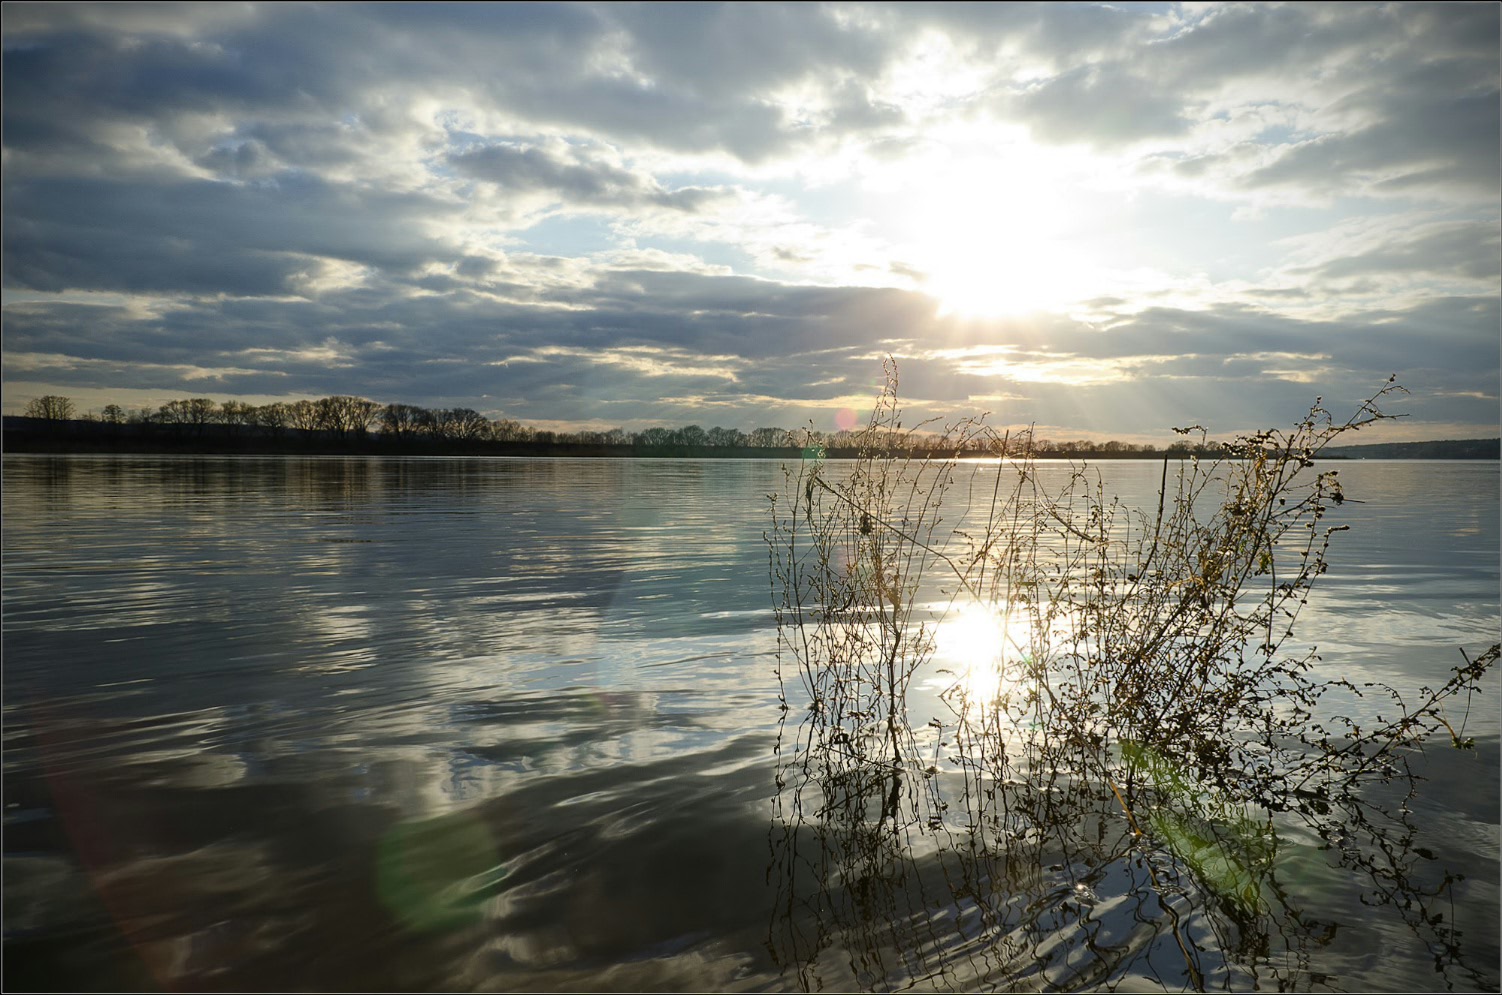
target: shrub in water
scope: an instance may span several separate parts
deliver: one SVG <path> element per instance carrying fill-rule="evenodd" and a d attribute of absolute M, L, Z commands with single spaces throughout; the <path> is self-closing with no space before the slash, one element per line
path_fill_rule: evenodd
<path fill-rule="evenodd" d="M 836 466 L 814 456 L 787 470 L 768 533 L 784 715 L 772 847 L 780 898 L 770 940 L 775 955 L 798 968 L 804 985 L 1085 987 L 1109 982 L 1142 956 L 1161 977 L 1162 949 L 1173 951 L 1177 985 L 1307 984 L 1305 956 L 1329 932 L 1288 893 L 1280 838 L 1294 831 L 1316 840 L 1365 883 L 1365 900 L 1392 903 L 1434 952 L 1439 970 L 1465 973 L 1437 904 L 1455 878 L 1424 881 L 1409 822 L 1413 749 L 1436 734 L 1465 747 L 1463 720 L 1446 717 L 1446 706 L 1465 709 L 1499 647 L 1463 659 L 1448 681 L 1412 697 L 1320 673 L 1313 648 L 1295 640 L 1295 622 L 1327 565 L 1330 508 L 1347 500 L 1337 473 L 1315 462 L 1327 445 L 1387 415 L 1380 406 L 1401 389 L 1391 380 L 1342 422 L 1317 403 L 1292 430 L 1263 432 L 1228 443 L 1219 459 L 1163 461 L 1156 511 L 1122 507 L 1087 466 L 1044 475 L 1027 454 L 986 466 L 931 457 L 925 426 L 902 428 L 895 367 L 888 363 L 886 387 L 860 440 L 860 459 Z M 915 680 L 935 678 L 940 642 L 965 630 L 970 666 L 943 673 L 945 713 L 916 724 L 908 715 Z M 1003 457 L 1010 441 L 975 421 L 945 427 L 944 437 Z M 1358 720 L 1373 694 L 1385 699 L 1378 722 Z M 1268 960 L 1274 936 L 1282 938 L 1284 957 Z M 1095 907 L 1113 893 L 1110 917 Z"/>

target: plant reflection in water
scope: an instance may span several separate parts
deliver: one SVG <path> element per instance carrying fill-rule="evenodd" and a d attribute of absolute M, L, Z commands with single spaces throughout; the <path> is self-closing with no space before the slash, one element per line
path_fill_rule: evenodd
<path fill-rule="evenodd" d="M 790 470 L 768 534 L 784 711 L 769 870 L 777 892 L 768 946 L 803 988 L 1308 988 L 1324 981 L 1312 956 L 1340 927 L 1311 898 L 1332 887 L 1360 889 L 1360 902 L 1387 907 L 1423 942 L 1447 984 L 1485 984 L 1465 963 L 1446 908 L 1456 879 L 1413 841 L 1414 749 L 1434 734 L 1462 748 L 1463 712 L 1499 648 L 1465 659 L 1445 684 L 1409 696 L 1320 674 L 1313 649 L 1293 641 L 1294 623 L 1324 567 L 1333 528 L 1322 523 L 1329 506 L 1346 500 L 1336 473 L 1315 470 L 1315 457 L 1336 438 L 1386 416 L 1378 405 L 1400 389 L 1389 382 L 1343 424 L 1317 405 L 1295 429 L 1238 439 L 1219 460 L 1164 464 L 1157 512 L 1132 512 L 1105 496 L 1098 475 L 1077 467 L 1063 488 L 1046 492 L 1027 457 L 1001 460 L 991 472 L 918 455 L 918 436 L 901 428 L 893 367 L 865 434 L 862 459 L 840 467 L 813 458 Z M 987 437 L 979 422 L 948 427 L 947 437 Z M 935 714 L 909 714 L 921 699 Z M 1364 718 L 1380 696 L 1379 719 Z"/>

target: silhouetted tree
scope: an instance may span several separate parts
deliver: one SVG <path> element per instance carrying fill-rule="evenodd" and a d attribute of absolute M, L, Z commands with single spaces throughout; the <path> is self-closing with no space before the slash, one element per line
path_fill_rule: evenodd
<path fill-rule="evenodd" d="M 709 429 L 707 433 L 707 444 L 716 447 L 740 447 L 746 445 L 744 433 L 736 429 L 729 429 L 716 426 Z"/>
<path fill-rule="evenodd" d="M 195 433 L 201 433 L 202 429 L 214 419 L 218 405 L 210 398 L 191 398 L 189 399 L 175 399 L 164 404 L 158 409 L 156 422 L 181 428 L 192 428 Z"/>
<path fill-rule="evenodd" d="M 65 421 L 73 418 L 75 410 L 72 400 L 68 397 L 57 395 L 45 395 L 29 401 L 24 412 L 27 417 L 45 419 L 51 421 Z"/>
<path fill-rule="evenodd" d="M 292 427 L 304 430 L 312 430 L 319 427 L 319 408 L 312 400 L 303 399 L 287 404 L 288 422 Z"/>
<path fill-rule="evenodd" d="M 750 446 L 764 448 L 781 447 L 793 444 L 788 440 L 789 432 L 785 429 L 774 427 L 762 427 L 754 430 L 747 436 Z"/>
<path fill-rule="evenodd" d="M 434 412 L 441 437 L 455 441 L 473 441 L 487 438 L 490 433 L 490 422 L 474 410 L 466 408 L 453 408 Z"/>
<path fill-rule="evenodd" d="M 690 425 L 679 429 L 674 433 L 676 442 L 681 445 L 690 446 L 703 446 L 708 444 L 708 435 L 700 425 Z"/>
<path fill-rule="evenodd" d="M 282 402 L 273 402 L 253 409 L 252 415 L 253 423 L 265 430 L 274 438 L 279 438 L 283 436 L 290 421 L 290 413 L 289 406 Z"/>
<path fill-rule="evenodd" d="M 243 426 L 254 424 L 254 407 L 248 403 L 231 400 L 220 403 L 215 419 L 235 432 Z"/>
<path fill-rule="evenodd" d="M 500 419 L 491 424 L 491 437 L 500 441 L 525 441 L 531 438 L 532 434 L 530 427 L 523 425 L 512 419 Z"/>
<path fill-rule="evenodd" d="M 189 424 L 189 416 L 186 399 L 174 399 L 159 406 L 154 416 L 153 420 L 156 424 L 178 427 Z"/>
<path fill-rule="evenodd" d="M 402 439 L 421 433 L 425 427 L 425 422 L 431 421 L 426 410 L 417 406 L 405 404 L 387 404 L 382 410 L 380 418 L 381 433 L 394 439 Z"/>
<path fill-rule="evenodd" d="M 189 398 L 186 403 L 189 414 L 189 423 L 198 431 L 215 420 L 218 409 L 216 402 L 209 397 Z"/>
<path fill-rule="evenodd" d="M 336 395 L 320 399 L 315 405 L 317 426 L 345 438 L 354 435 L 364 435 L 381 411 L 381 405 L 364 398 L 347 395 Z"/>

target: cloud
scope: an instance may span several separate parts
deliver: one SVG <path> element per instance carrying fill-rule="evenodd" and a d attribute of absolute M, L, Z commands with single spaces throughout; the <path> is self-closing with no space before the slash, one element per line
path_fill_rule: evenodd
<path fill-rule="evenodd" d="M 73 289 L 205 293 L 244 296 L 296 293 L 298 276 L 307 272 L 311 260 L 329 258 L 403 272 L 445 251 L 423 235 L 423 220 L 445 207 L 426 194 L 357 189 L 329 183 L 304 173 L 286 173 L 264 183 L 241 185 L 199 180 L 138 182 L 60 177 L 13 178 L 6 183 L 5 280 L 10 285 L 50 291 Z"/>
<path fill-rule="evenodd" d="M 556 150 L 525 145 L 489 144 L 450 154 L 447 161 L 463 175 L 495 184 L 505 191 L 524 194 L 542 193 L 550 200 L 573 206 L 628 208 L 660 207 L 692 213 L 725 196 L 724 192 L 703 187 L 685 187 L 669 191 L 648 173 L 630 170 L 608 162 L 589 161 L 579 149 Z"/>
<path fill-rule="evenodd" d="M 653 422 L 709 410 L 725 423 L 794 422 L 870 386 L 885 352 L 905 357 L 904 387 L 924 411 L 959 413 L 972 397 L 996 398 L 1011 418 L 1139 432 L 1232 394 L 1244 415 L 1406 370 L 1423 382 L 1435 419 L 1459 424 L 1497 389 L 1498 9 L 1493 5 L 681 5 L 22 5 L 7 9 L 3 58 L 5 363 L 35 384 L 268 395 L 355 393 L 411 403 L 457 405 L 548 421 Z M 1066 292 L 1027 318 L 967 317 L 915 288 L 945 289 L 947 264 L 962 277 L 949 293 L 986 304 L 1055 275 Z"/>
<path fill-rule="evenodd" d="M 1288 111 L 1286 132 L 1265 132 L 1254 141 L 1271 153 L 1270 160 L 1233 172 L 1235 185 L 1249 192 L 1278 190 L 1302 196 L 1421 196 L 1444 200 L 1489 196 L 1495 190 L 1498 167 L 1498 10 L 1495 5 L 1291 6 L 1276 8 L 1227 7 L 1218 9 L 1204 23 L 1174 39 L 1166 48 L 1182 57 L 1178 82 L 1206 93 L 1213 84 L 1220 92 L 1212 99 L 1233 113 L 1251 103 L 1265 104 L 1271 96 Z"/>
<path fill-rule="evenodd" d="M 1275 160 L 1246 174 L 1241 181 L 1248 189 L 1291 187 L 1331 196 L 1346 192 L 1353 186 L 1376 196 L 1424 194 L 1447 200 L 1457 194 L 1474 196 L 1494 190 L 1498 167 L 1497 89 L 1479 90 L 1474 79 L 1461 78 L 1449 80 L 1429 79 L 1420 87 L 1411 79 L 1398 79 L 1379 98 L 1367 92 L 1349 102 L 1373 113 L 1373 123 L 1346 131 L 1326 133 L 1288 147 Z"/>
<path fill-rule="evenodd" d="M 1350 255 L 1342 255 L 1306 269 L 1325 279 L 1399 275 L 1409 276 L 1426 275 L 1449 276 L 1491 285 L 1502 270 L 1502 233 L 1496 223 L 1460 220 L 1435 222 L 1406 227 L 1379 241 L 1368 241 Z"/>
<path fill-rule="evenodd" d="M 468 303 L 451 296 L 414 298 L 375 288 L 330 294 L 323 300 L 216 301 L 155 314 L 126 308 L 31 303 L 7 308 L 7 357 L 27 359 L 28 378 L 66 374 L 92 384 L 203 390 L 185 371 L 203 369 L 225 393 L 312 395 L 351 391 L 385 401 L 461 403 L 510 417 L 651 420 L 683 409 L 663 399 L 696 396 L 730 425 L 764 418 L 757 398 L 780 397 L 805 403 L 850 396 L 849 384 L 870 382 L 885 351 L 901 361 L 904 393 L 922 410 L 959 416 L 976 396 L 1056 397 L 1060 382 L 1116 397 L 1125 388 L 1161 395 L 1155 405 L 1178 420 L 1196 420 L 1190 404 L 1221 390 L 1251 416 L 1261 399 L 1276 395 L 1308 400 L 1323 387 L 1330 396 L 1353 396 L 1395 371 L 1424 389 L 1496 393 L 1498 304 L 1491 298 L 1450 298 L 1340 321 L 1304 321 L 1230 304 L 1208 311 L 1150 308 L 1103 329 L 1064 319 L 993 322 L 971 328 L 972 346 L 935 345 L 954 338 L 953 319 L 938 318 L 921 294 L 866 288 L 790 287 L 742 278 L 674 272 L 612 269 L 592 272 L 573 309 Z M 1016 402 L 1008 413 L 1062 423 L 1063 413 L 1028 415 L 1026 403 Z M 59 356 L 78 357 L 70 369 Z"/>
<path fill-rule="evenodd" d="M 1025 89 L 1014 101 L 1015 114 L 1029 125 L 1033 134 L 1046 141 L 1060 143 L 1080 142 L 1109 146 L 1158 137 L 1184 135 L 1191 126 L 1181 97 L 1168 92 L 1121 64 L 1102 66 L 1079 66 Z"/>

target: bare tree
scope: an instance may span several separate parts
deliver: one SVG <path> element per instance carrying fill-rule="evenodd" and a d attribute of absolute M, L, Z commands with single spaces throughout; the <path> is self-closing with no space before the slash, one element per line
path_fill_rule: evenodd
<path fill-rule="evenodd" d="M 500 441 L 526 441 L 532 437 L 532 430 L 513 419 L 501 419 L 491 423 L 491 437 Z"/>
<path fill-rule="evenodd" d="M 678 444 L 688 446 L 704 446 L 708 444 L 708 434 L 700 425 L 689 425 L 677 430 L 675 434 L 675 440 Z"/>
<path fill-rule="evenodd" d="M 156 414 L 155 421 L 161 424 L 174 425 L 185 425 L 192 422 L 187 400 L 175 399 L 160 406 Z"/>
<path fill-rule="evenodd" d="M 312 430 L 319 427 L 319 411 L 317 406 L 312 400 L 302 399 L 287 405 L 288 422 L 292 427 L 303 430 Z"/>
<path fill-rule="evenodd" d="M 746 435 L 740 429 L 715 427 L 709 430 L 709 441 L 710 445 L 726 447 L 742 447 L 746 445 Z"/>
<path fill-rule="evenodd" d="M 29 401 L 24 412 L 27 417 L 44 419 L 52 421 L 65 421 L 74 417 L 75 408 L 71 399 L 65 396 L 53 395 L 45 395 Z"/>
<path fill-rule="evenodd" d="M 343 437 L 365 434 L 382 410 L 382 406 L 368 399 L 347 395 L 336 395 L 321 399 L 315 403 L 318 427 L 334 432 Z"/>
<path fill-rule="evenodd" d="M 221 403 L 217 412 L 217 421 L 229 426 L 237 426 L 253 424 L 253 417 L 254 407 L 244 402 L 228 400 Z"/>
<path fill-rule="evenodd" d="M 753 430 L 748 437 L 748 441 L 751 446 L 762 448 L 780 447 L 792 444 L 788 440 L 789 432 L 785 429 L 774 427 L 763 427 Z"/>
<path fill-rule="evenodd" d="M 290 421 L 290 406 L 282 402 L 273 402 L 253 409 L 252 415 L 253 423 L 269 432 L 274 437 L 280 438 L 283 434 Z"/>
<path fill-rule="evenodd" d="M 454 408 L 433 412 L 437 421 L 439 435 L 443 438 L 456 441 L 469 441 L 486 438 L 490 433 L 490 422 L 474 410 L 466 408 Z"/>
<path fill-rule="evenodd" d="M 186 403 L 188 408 L 190 424 L 199 430 L 216 419 L 218 408 L 216 402 L 209 398 L 198 397 L 188 399 Z"/>
<path fill-rule="evenodd" d="M 388 404 L 381 410 L 380 421 L 382 434 L 394 439 L 405 438 L 424 431 L 428 413 L 424 408 L 407 404 Z"/>
<path fill-rule="evenodd" d="M 205 426 L 216 419 L 219 406 L 210 398 L 201 398 L 177 399 L 167 402 L 158 409 L 157 420 L 161 423 L 170 425 L 190 427 L 200 434 Z"/>

